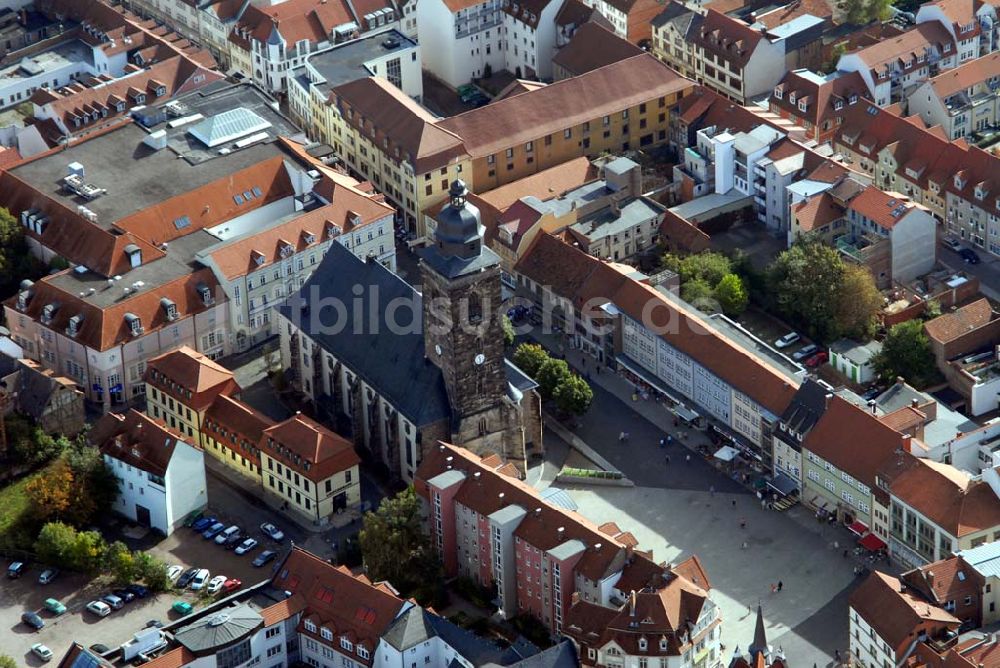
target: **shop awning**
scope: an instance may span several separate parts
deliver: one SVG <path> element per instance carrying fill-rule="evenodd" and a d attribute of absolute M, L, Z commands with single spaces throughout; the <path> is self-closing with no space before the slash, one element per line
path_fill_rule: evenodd
<path fill-rule="evenodd" d="M 767 485 L 783 496 L 788 496 L 798 489 L 797 483 L 789 476 L 783 473 L 779 473 L 768 481 Z"/>
<path fill-rule="evenodd" d="M 728 445 L 720 448 L 715 452 L 714 456 L 715 458 L 725 462 L 731 462 L 736 457 L 738 453 L 736 449 Z"/>
<path fill-rule="evenodd" d="M 884 550 L 887 546 L 886 543 L 879 538 L 875 534 L 869 533 L 858 541 L 859 544 L 866 549 L 872 552 L 876 552 L 880 550 Z"/>
<path fill-rule="evenodd" d="M 847 527 L 850 531 L 860 537 L 864 536 L 869 530 L 866 524 L 859 521 L 855 521 Z"/>

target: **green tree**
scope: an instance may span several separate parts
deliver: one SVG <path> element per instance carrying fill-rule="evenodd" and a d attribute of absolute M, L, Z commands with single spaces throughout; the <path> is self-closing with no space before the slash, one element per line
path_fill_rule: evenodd
<path fill-rule="evenodd" d="M 925 311 L 923 315 L 925 320 L 931 320 L 942 315 L 942 309 L 940 301 L 936 299 L 928 299 L 925 304 Z"/>
<path fill-rule="evenodd" d="M 876 316 L 882 307 L 884 299 L 875 284 L 873 276 L 867 268 L 851 263 L 845 263 L 841 283 L 835 296 L 836 306 L 834 315 L 837 327 L 843 335 L 858 339 L 867 338 L 874 332 L 876 324 Z"/>
<path fill-rule="evenodd" d="M 501 317 L 501 322 L 505 346 L 509 346 L 513 345 L 515 337 L 515 332 L 514 327 L 509 317 L 505 314 Z"/>
<path fill-rule="evenodd" d="M 78 526 L 84 526 L 91 523 L 94 519 L 111 508 L 119 492 L 119 481 L 101 455 L 98 449 L 88 444 L 85 436 L 81 436 L 65 448 L 67 462 L 73 473 L 75 483 L 71 505 L 66 518 Z"/>
<path fill-rule="evenodd" d="M 58 564 L 65 563 L 66 557 L 70 552 L 75 541 L 77 532 L 72 526 L 61 522 L 50 522 L 43 526 L 34 544 L 34 549 L 41 560 L 47 563 Z"/>
<path fill-rule="evenodd" d="M 377 510 L 367 512 L 363 519 L 363 527 L 359 534 L 359 541 L 365 567 L 369 577 L 374 581 L 387 581 L 405 595 L 413 595 L 424 602 L 438 598 L 443 580 L 443 572 L 432 550 L 429 540 L 423 531 L 420 500 L 413 488 L 409 487 L 394 497 L 383 500 Z"/>
<path fill-rule="evenodd" d="M 0 656 L 0 668 L 18 668 L 17 662 L 11 657 L 8 655 L 4 654 Z"/>
<path fill-rule="evenodd" d="M 540 368 L 535 379 L 538 383 L 541 396 L 545 399 L 551 398 L 557 387 L 571 377 L 572 373 L 566 361 L 565 360 L 549 358 Z"/>
<path fill-rule="evenodd" d="M 521 343 L 515 351 L 513 358 L 515 365 L 531 378 L 535 378 L 539 370 L 550 358 L 550 357 L 543 347 L 537 344 L 525 343 Z"/>
<path fill-rule="evenodd" d="M 911 384 L 919 388 L 929 383 L 936 375 L 935 361 L 930 346 L 930 341 L 924 331 L 922 322 L 918 320 L 910 320 L 896 325 L 889 329 L 880 352 L 873 360 L 876 371 L 883 381 L 893 382 L 896 377 L 902 377 Z"/>
<path fill-rule="evenodd" d="M 844 274 L 844 264 L 837 251 L 821 242 L 813 240 L 803 240 L 781 253 L 769 267 L 768 281 L 772 300 L 780 313 L 808 332 L 812 337 L 826 342 L 842 336 L 835 317 L 835 309 Z"/>
<path fill-rule="evenodd" d="M 70 525 L 60 522 L 51 522 L 44 524 L 35 542 L 35 551 L 47 562 L 60 567 L 85 573 L 94 573 L 102 568 L 107 547 L 101 535 L 94 531 L 78 531 Z"/>
<path fill-rule="evenodd" d="M 140 579 L 148 587 L 152 590 L 158 592 L 166 591 L 170 585 L 169 579 L 167 575 L 167 565 L 161 560 L 154 556 L 142 551 L 137 551 L 133 553 L 133 560 L 136 566 L 136 579 Z"/>
<path fill-rule="evenodd" d="M 593 399 L 593 391 L 588 382 L 575 373 L 561 383 L 553 391 L 553 397 L 558 408 L 565 413 L 580 415 L 584 414 L 589 408 Z"/>
<path fill-rule="evenodd" d="M 722 278 L 733 271 L 732 262 L 727 256 L 715 251 L 705 251 L 701 253 L 689 255 L 682 258 L 674 254 L 668 254 L 664 256 L 663 261 L 666 266 L 679 274 L 682 284 L 689 281 L 700 279 L 712 286 L 717 285 Z"/>
<path fill-rule="evenodd" d="M 104 557 L 105 571 L 109 573 L 117 583 L 124 584 L 133 582 L 137 579 L 138 567 L 133 554 L 125 544 L 120 541 L 115 541 L 108 546 Z"/>
<path fill-rule="evenodd" d="M 749 294 L 741 278 L 736 273 L 729 273 L 724 276 L 716 286 L 714 292 L 715 298 L 726 315 L 734 316 L 740 314 L 745 310 L 749 300 Z"/>
<path fill-rule="evenodd" d="M 0 206 L 0 294 L 9 294 L 15 291 L 19 282 L 24 279 L 34 279 L 44 275 L 45 266 L 30 253 L 24 234 L 24 229 L 13 214 L 7 209 Z"/>
<path fill-rule="evenodd" d="M 107 546 L 102 536 L 97 531 L 82 531 L 77 533 L 76 540 L 72 547 L 69 557 L 70 568 L 86 573 L 93 574 L 103 569 L 103 559 Z"/>
<path fill-rule="evenodd" d="M 704 312 L 715 312 L 719 309 L 712 286 L 702 278 L 696 278 L 689 281 L 682 282 L 680 291 L 681 299 L 698 309 Z"/>
<path fill-rule="evenodd" d="M 859 25 L 863 25 L 869 22 L 869 13 L 867 0 L 843 0 L 841 7 L 845 14 L 846 22 L 850 24 Z"/>

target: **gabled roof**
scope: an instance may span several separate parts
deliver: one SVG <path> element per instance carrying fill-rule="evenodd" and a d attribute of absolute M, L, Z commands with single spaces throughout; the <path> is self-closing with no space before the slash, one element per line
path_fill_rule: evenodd
<path fill-rule="evenodd" d="M 749 62 L 761 40 L 766 38 L 762 31 L 752 28 L 743 22 L 721 13 L 713 8 L 709 8 L 697 29 L 690 35 L 691 41 L 701 47 L 706 51 L 733 64 L 739 70 Z"/>
<path fill-rule="evenodd" d="M 334 566 L 299 547 L 293 547 L 272 578 L 272 586 L 303 598 L 305 605 L 303 618 L 312 621 L 320 629 L 324 627 L 330 630 L 335 638 L 346 636 L 354 645 L 363 644 L 372 655 L 381 637 L 406 606 L 411 605 L 399 598 L 391 587 L 383 583 L 373 584 L 362 576 L 355 577 L 345 566 Z M 327 643 L 318 632 L 308 632 L 300 621 L 298 632 L 321 642 Z M 372 660 L 356 656 L 355 662 L 371 666 Z"/>
<path fill-rule="evenodd" d="M 532 196 L 544 201 L 561 195 L 566 192 L 598 178 L 599 170 L 587 157 L 581 156 L 527 176 L 489 191 L 478 194 L 478 198 L 501 212 L 505 211 L 518 200 L 524 197 Z"/>
<path fill-rule="evenodd" d="M 647 52 L 591 71 L 579 76 L 558 81 L 538 90 L 515 96 L 439 121 L 437 126 L 461 138 L 467 152 L 476 158 L 494 154 L 507 147 L 541 139 L 545 136 L 622 110 L 656 98 L 671 95 L 692 87 L 692 82 L 682 77 Z"/>
<path fill-rule="evenodd" d="M 250 5 L 239 19 L 230 39 L 241 46 L 240 34 L 244 31 L 248 31 L 250 38 L 265 44 L 283 40 L 286 48 L 292 49 L 300 40 L 306 40 L 314 46 L 320 43 L 328 41 L 335 28 L 357 20 L 347 0 L 287 0 L 278 4 L 267 6 Z"/>
<path fill-rule="evenodd" d="M 875 477 L 881 466 L 900 449 L 904 449 L 904 437 L 869 412 L 851 403 L 835 393 L 829 400 L 825 411 L 815 425 L 805 436 L 802 442 L 803 449 L 808 450 L 871 488 L 876 486 Z"/>
<path fill-rule="evenodd" d="M 927 600 L 937 605 L 943 605 L 950 600 L 958 600 L 960 594 L 964 595 L 968 590 L 976 591 L 985 583 L 985 579 L 961 556 L 953 555 L 943 559 L 900 574 L 900 580 L 920 593 Z"/>
<path fill-rule="evenodd" d="M 792 212 L 802 231 L 807 232 L 818 230 L 845 216 L 845 208 L 828 192 L 823 192 L 792 206 Z"/>
<path fill-rule="evenodd" d="M 959 538 L 972 533 L 1000 527 L 1000 501 L 988 483 L 978 480 L 972 480 L 967 474 L 952 466 L 920 458 L 916 464 L 898 475 L 893 481 L 890 488 L 893 495 L 919 512 L 953 536 Z"/>
<path fill-rule="evenodd" d="M 389 143 L 388 150 L 399 150 L 399 159 L 411 162 L 418 174 L 446 165 L 450 162 L 464 157 L 466 153 L 461 138 L 438 123 L 438 119 L 385 79 L 377 77 L 368 77 L 345 83 L 333 89 L 332 97 L 347 122 L 363 131 L 364 135 L 380 146 L 386 139 Z M 510 99 L 524 98 L 527 94 Z"/>
<path fill-rule="evenodd" d="M 268 417 L 243 402 L 226 395 L 219 395 L 206 412 L 202 430 L 209 432 L 217 432 L 219 428 L 224 429 L 228 436 L 229 443 L 242 447 L 243 440 L 256 448 L 259 444 L 265 430 L 272 426 L 276 423 Z M 219 440 L 219 435 L 212 433 L 213 437 Z"/>
<path fill-rule="evenodd" d="M 312 481 L 319 482 L 359 464 L 360 459 L 350 442 L 311 419 L 299 413 L 284 421 L 264 429 L 259 449 L 269 456 L 278 460 Z"/>
<path fill-rule="evenodd" d="M 928 336 L 937 343 L 943 345 L 984 326 L 990 323 L 995 317 L 990 303 L 985 297 L 958 308 L 952 312 L 943 314 L 925 323 L 924 328 Z"/>
<path fill-rule="evenodd" d="M 915 204 L 897 193 L 888 193 L 872 185 L 870 185 L 851 199 L 846 208 L 854 211 L 885 230 L 890 230 L 905 216 L 911 211 L 917 208 Z"/>
<path fill-rule="evenodd" d="M 814 74 L 801 70 L 792 70 L 787 73 L 776 87 L 782 94 L 781 98 L 772 95 L 769 101 L 770 106 L 781 110 L 796 118 L 801 118 L 819 128 L 827 121 L 833 123 L 835 118 L 843 116 L 843 110 L 855 99 L 854 104 L 861 104 L 860 97 L 869 95 L 866 85 L 859 72 L 840 73 L 836 76 L 829 77 L 821 83 Z M 808 98 L 806 110 L 802 111 L 799 106 L 799 101 L 804 97 Z M 790 95 L 794 93 L 796 101 L 792 103 Z"/>
<path fill-rule="evenodd" d="M 853 52 L 870 70 L 876 73 L 884 67 L 896 64 L 902 69 L 907 61 L 911 62 L 910 69 L 918 68 L 927 64 L 917 62 L 917 57 L 925 55 L 925 49 L 935 48 L 941 53 L 945 44 L 950 44 L 954 53 L 955 42 L 948 30 L 938 22 L 927 22 L 919 24 L 897 36 L 880 41 L 872 45 Z"/>
<path fill-rule="evenodd" d="M 995 51 L 989 54 L 962 64 L 957 67 L 943 72 L 927 81 L 933 89 L 935 94 L 942 99 L 975 86 L 995 77 L 1000 77 L 1000 52 Z"/>
<path fill-rule="evenodd" d="M 96 422 L 88 433 L 88 440 L 104 454 L 130 465 L 158 476 L 165 476 L 174 452 L 178 439 L 163 423 L 133 409 L 125 414 L 107 413 Z M 185 440 L 188 444 L 197 449 L 197 445 Z"/>
<path fill-rule="evenodd" d="M 560 66 L 573 76 L 577 76 L 604 66 L 642 54 L 642 49 L 619 37 L 611 30 L 593 22 L 588 22 L 578 27 L 569 43 L 558 51 L 552 61 L 554 65 Z"/>
<path fill-rule="evenodd" d="M 146 374 L 146 381 L 158 389 L 173 397 L 186 406 L 199 411 L 206 409 L 219 395 L 229 395 L 240 390 L 232 372 L 214 361 L 207 356 L 187 346 L 182 347 L 162 354 L 150 360 Z"/>
<path fill-rule="evenodd" d="M 921 624 L 927 624 L 934 628 L 957 628 L 960 624 L 960 620 L 944 610 L 933 605 L 905 590 L 899 578 L 874 570 L 850 596 L 850 605 L 873 629 L 879 637 L 889 644 L 893 651 L 898 652 L 909 640 L 911 636 Z"/>

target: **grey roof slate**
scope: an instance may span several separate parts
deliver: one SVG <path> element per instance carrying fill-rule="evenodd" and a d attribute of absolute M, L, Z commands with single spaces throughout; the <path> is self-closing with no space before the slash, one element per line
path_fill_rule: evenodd
<path fill-rule="evenodd" d="M 505 664 L 510 668 L 575 668 L 580 665 L 573 643 L 569 639 L 565 639 L 552 647 L 512 663 Z M 494 668 L 495 664 L 486 664 L 481 668 Z"/>
<path fill-rule="evenodd" d="M 51 397 L 58 385 L 57 381 L 27 367 L 23 367 L 19 377 L 17 403 L 18 411 L 30 416 L 35 419 L 39 419 L 48 405 Z"/>
<path fill-rule="evenodd" d="M 453 649 L 467 661 L 476 666 L 491 665 L 506 665 L 511 661 L 518 661 L 527 654 L 538 651 L 531 643 L 525 642 L 518 645 L 513 651 L 507 650 L 456 625 L 443 617 L 433 614 L 418 606 L 414 606 L 397 618 L 383 636 L 383 640 L 401 652 L 436 637 L 440 639 Z"/>
<path fill-rule="evenodd" d="M 176 630 L 174 634 L 176 640 L 189 650 L 197 654 L 211 649 L 224 647 L 263 626 L 264 618 L 245 603 L 206 616 L 189 625 Z"/>
<path fill-rule="evenodd" d="M 324 350 L 330 353 L 382 395 L 414 425 L 421 427 L 450 417 L 451 413 L 443 376 L 439 368 L 425 357 L 424 340 L 421 324 L 422 298 L 409 284 L 376 261 L 363 261 L 339 243 L 334 243 L 320 264 L 298 293 L 280 307 L 279 311 Z M 347 321 L 338 331 L 328 331 L 337 320 L 337 313 L 331 308 L 313 310 L 309 308 L 310 298 L 343 305 Z M 360 322 L 353 320 L 354 305 L 360 298 L 364 302 L 363 317 Z M 359 285 L 365 290 L 359 298 L 353 290 Z M 389 308 L 389 303 L 409 306 L 393 310 Z M 394 314 L 394 326 L 389 327 L 389 313 Z M 418 318 L 415 324 L 405 320 L 410 316 Z"/>

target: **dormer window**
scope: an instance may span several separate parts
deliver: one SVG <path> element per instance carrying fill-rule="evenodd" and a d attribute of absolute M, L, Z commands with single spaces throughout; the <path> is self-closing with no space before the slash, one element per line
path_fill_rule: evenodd
<path fill-rule="evenodd" d="M 115 104 L 116 111 L 120 113 L 125 111 L 125 103 L 122 101 L 120 101 Z"/>
<path fill-rule="evenodd" d="M 280 253 L 280 257 L 285 258 L 290 257 L 294 252 L 294 248 L 289 243 L 285 242 L 281 242 Z"/>
<path fill-rule="evenodd" d="M 788 100 L 791 104 L 795 104 L 797 99 L 797 95 L 794 91 L 789 94 Z"/>
<path fill-rule="evenodd" d="M 854 104 L 858 101 L 858 97 L 857 94 L 852 93 L 849 97 L 848 99 L 848 103 L 852 105 Z"/>
<path fill-rule="evenodd" d="M 254 263 L 257 266 L 262 266 L 265 262 L 265 256 L 258 251 L 252 251 L 251 255 Z"/>
<path fill-rule="evenodd" d="M 17 309 L 20 311 L 25 311 L 30 301 L 32 294 L 31 290 L 23 290 L 18 293 L 17 298 Z"/>
<path fill-rule="evenodd" d="M 164 86 L 157 86 L 155 89 L 155 94 L 158 96 L 164 96 L 166 93 L 166 87 Z"/>
<path fill-rule="evenodd" d="M 43 324 L 50 324 L 52 321 L 59 308 L 59 303 L 52 303 L 50 304 L 46 304 L 43 308 L 41 316 L 41 320 Z"/>
<path fill-rule="evenodd" d="M 641 637 L 638 642 L 638 649 L 643 652 L 647 650 L 648 645 L 647 640 L 645 637 Z"/>
<path fill-rule="evenodd" d="M 774 92 L 774 97 L 777 99 L 783 99 L 783 89 L 779 86 L 780 87 L 775 87 Z"/>
<path fill-rule="evenodd" d="M 141 249 L 136 244 L 128 244 L 124 249 L 125 254 L 128 256 L 131 268 L 136 268 L 140 266 L 142 262 L 142 258 Z"/>
<path fill-rule="evenodd" d="M 316 625 L 311 619 L 306 619 L 304 622 L 304 627 L 306 631 L 310 632 L 315 633 L 317 629 Z"/>
<path fill-rule="evenodd" d="M 842 100 L 836 100 L 834 103 L 834 109 L 838 111 L 842 109 L 844 105 Z"/>
<path fill-rule="evenodd" d="M 316 241 L 315 235 L 309 232 L 305 232 L 303 235 L 303 239 L 306 244 L 312 244 Z"/>
<path fill-rule="evenodd" d="M 160 301 L 161 306 L 168 321 L 173 321 L 177 319 L 178 315 L 177 308 L 175 302 L 169 298 L 163 297 Z"/>
<path fill-rule="evenodd" d="M 327 640 L 333 641 L 333 634 L 330 629 L 325 627 L 321 627 L 320 632 L 321 637 Z"/>
<path fill-rule="evenodd" d="M 126 323 L 132 336 L 138 336 L 144 333 L 143 327 L 141 323 L 141 319 L 136 315 L 131 313 L 126 313 L 124 317 Z"/>
<path fill-rule="evenodd" d="M 340 644 L 341 648 L 349 651 L 353 651 L 353 643 L 345 636 L 340 636 Z"/>
<path fill-rule="evenodd" d="M 214 304 L 214 298 L 211 290 L 205 283 L 199 283 L 196 288 L 204 305 L 209 306 Z"/>
<path fill-rule="evenodd" d="M 954 178 L 954 183 L 955 187 L 961 190 L 965 187 L 965 182 L 961 175 L 956 174 Z"/>
<path fill-rule="evenodd" d="M 943 47 L 943 52 L 946 53 L 950 53 L 951 51 L 951 45 L 950 43 L 946 43 Z"/>
<path fill-rule="evenodd" d="M 340 234 L 340 230 L 335 224 L 331 223 L 327 223 L 326 228 L 326 232 L 327 238 L 334 238 Z"/>
<path fill-rule="evenodd" d="M 84 317 L 81 313 L 73 316 L 69 319 L 66 331 L 67 336 L 74 337 L 79 333 L 79 330 L 83 322 Z"/>
<path fill-rule="evenodd" d="M 803 99 L 799 101 L 798 105 L 798 109 L 804 113 L 807 109 L 807 103 L 805 99 Z"/>
<path fill-rule="evenodd" d="M 659 647 L 661 651 L 665 651 L 667 650 L 668 642 L 666 638 L 667 637 L 661 637 L 660 641 L 659 642 Z"/>

